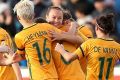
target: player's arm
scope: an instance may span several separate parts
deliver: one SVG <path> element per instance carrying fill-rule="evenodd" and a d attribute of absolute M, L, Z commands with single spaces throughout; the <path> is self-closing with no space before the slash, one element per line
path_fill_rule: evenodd
<path fill-rule="evenodd" d="M 56 41 L 56 40 L 64 40 L 64 41 L 67 41 L 74 44 L 81 44 L 83 42 L 83 39 L 79 35 L 75 35 L 75 34 L 70 34 L 69 30 L 68 32 L 64 32 L 56 28 L 54 26 L 52 26 L 52 29 L 47 32 L 49 33 L 49 37 L 51 37 L 52 41 Z M 71 28 L 72 30 L 70 30 L 71 31 L 73 30 L 74 31 L 76 30 L 75 28 Z M 73 25 L 72 27 L 74 27 Z M 74 30 L 73 29 L 74 29 Z"/>
<path fill-rule="evenodd" d="M 68 41 L 68 42 L 74 43 L 74 44 L 77 44 L 79 45 L 82 43 L 88 38 L 83 35 L 81 32 L 80 34 L 77 33 L 79 31 L 77 30 L 79 26 L 76 22 L 71 22 L 71 26 L 70 26 L 69 31 L 63 34 L 62 36 L 63 36 L 62 40 Z M 81 35 L 80 35 L 81 34 Z"/>
<path fill-rule="evenodd" d="M 17 36 L 16 34 L 15 38 L 15 42 L 17 49 L 16 54 L 18 55 L 15 57 L 18 57 L 14 60 L 19 61 L 26 59 L 25 58 L 25 48 L 23 44 L 22 45 L 23 42 L 18 34 Z"/>
<path fill-rule="evenodd" d="M 11 55 L 12 58 L 13 58 L 13 61 L 12 62 L 13 64 L 12 64 L 13 69 L 16 75 L 17 80 L 22 80 L 22 75 L 20 70 L 20 68 L 18 63 L 13 63 L 18 61 L 15 61 L 14 56 L 15 56 L 14 54 L 16 53 L 13 52 L 12 49 L 11 50 L 10 49 L 8 53 L 3 53 L 6 54 L 8 57 Z M 11 46 L 11 48 L 13 48 L 12 40 L 11 39 L 9 39 L 9 46 Z M 2 42 L 1 45 L 5 45 L 5 42 Z M 12 55 L 14 55 L 13 57 Z M 17 55 L 17 54 L 16 54 Z M 9 55 L 9 56 L 8 56 Z"/>
<path fill-rule="evenodd" d="M 89 35 L 87 36 L 86 36 L 80 31 L 78 27 L 76 27 L 76 34 L 69 34 L 68 32 L 68 35 L 63 35 L 63 38 L 61 39 L 68 41 L 72 43 L 78 44 L 79 45 L 89 39 L 88 38 L 88 37 L 92 37 L 91 34 L 92 35 L 90 31 L 88 29 L 89 34 L 88 32 Z M 75 31 L 74 28 L 70 28 L 74 31 Z M 74 27 L 74 26 L 73 25 L 73 27 Z"/>
<path fill-rule="evenodd" d="M 68 32 L 70 34 L 76 34 L 76 31 L 79 26 L 77 23 L 78 22 L 73 21 L 73 23 L 72 21 L 69 29 Z"/>
<path fill-rule="evenodd" d="M 49 30 L 50 37 L 52 38 L 52 41 L 58 40 L 62 40 L 75 44 L 80 44 L 84 42 L 84 38 L 83 40 L 82 37 L 77 34 L 76 33 L 75 35 L 76 31 L 77 26 L 76 28 L 77 24 L 72 24 L 72 25 L 69 30 L 68 32 L 62 32 L 61 30 L 61 33 L 55 31 L 58 31 L 56 30 Z"/>
<path fill-rule="evenodd" d="M 20 67 L 18 63 L 13 63 L 12 66 L 16 76 L 17 80 L 23 80 L 22 77 L 21 70 L 20 72 Z M 9 38 L 9 42 L 12 48 L 13 48 L 12 40 L 10 39 Z M 19 62 L 20 60 L 19 61 L 15 61 L 14 57 L 15 59 L 14 55 L 13 58 L 14 62 Z M 19 54 L 17 54 L 13 53 L 15 54 L 15 56 Z M 11 55 L 13 54 L 11 53 L 10 53 Z M 17 60 L 19 58 L 18 56 Z"/>
<path fill-rule="evenodd" d="M 51 35 L 50 36 L 52 39 L 52 41 L 61 40 L 67 41 L 74 44 L 79 44 L 83 43 L 84 40 L 78 35 L 72 34 L 67 33 L 69 32 L 63 32 L 59 33 L 55 31 L 51 30 L 49 30 L 49 32 Z"/>
<path fill-rule="evenodd" d="M 61 54 L 67 62 L 72 61 L 78 58 L 76 54 L 70 53 L 64 50 L 64 48 L 62 44 L 57 43 L 56 48 L 55 46 L 55 50 Z"/>
<path fill-rule="evenodd" d="M 88 43 L 86 42 L 82 44 L 77 50 L 72 53 L 66 52 L 64 49 L 63 45 L 58 43 L 57 44 L 55 48 L 55 50 L 61 54 L 64 58 L 66 61 L 72 61 L 78 58 L 81 59 L 83 57 L 87 56 L 88 54 L 89 46 L 87 45 Z M 86 43 L 87 43 L 87 44 L 86 44 Z"/>
<path fill-rule="evenodd" d="M 75 26 L 75 23 L 72 27 L 71 25 L 72 29 L 71 27 L 69 31 L 73 31 L 75 35 L 70 36 L 72 35 L 69 34 L 69 36 L 73 37 L 72 39 L 74 40 L 72 42 L 75 42 L 79 45 L 87 40 L 89 39 L 87 38 L 92 38 L 93 36 L 92 32 L 85 26 L 86 27 L 83 26 L 82 31 L 81 33 L 81 28 L 82 26 L 80 27 L 76 24 Z M 83 29 L 85 34 L 82 33 L 83 31 Z M 66 35 L 65 38 L 67 38 Z M 75 31 L 76 31 L 76 32 L 75 33 Z M 75 38 L 76 39 L 74 39 L 74 38 Z M 78 40 L 80 41 L 77 41 Z"/>
<path fill-rule="evenodd" d="M 78 35 L 72 34 L 65 33 L 61 34 L 62 36 L 62 40 L 67 41 L 74 44 L 80 44 L 84 42 L 84 40 Z"/>
<path fill-rule="evenodd" d="M 23 80 L 22 77 L 22 76 L 19 65 L 18 63 L 14 63 L 13 65 L 12 63 L 12 66 L 16 75 L 17 79 L 18 80 Z"/>

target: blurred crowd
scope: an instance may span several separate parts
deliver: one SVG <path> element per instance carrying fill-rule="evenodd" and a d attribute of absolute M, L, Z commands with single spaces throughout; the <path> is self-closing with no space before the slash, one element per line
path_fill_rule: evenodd
<path fill-rule="evenodd" d="M 120 40 L 120 9 L 120 0 L 30 0 L 34 2 L 35 8 L 35 18 L 36 18 L 40 17 L 45 18 L 46 12 L 47 14 L 47 9 L 51 6 L 55 6 L 60 7 L 66 11 L 69 11 L 72 16 L 73 19 L 80 25 L 87 25 L 87 26 L 94 34 L 94 36 L 96 36 L 94 30 L 95 24 L 94 26 L 96 17 L 100 15 L 109 13 L 113 13 L 115 14 L 116 26 L 116 27 L 111 34 L 114 39 L 119 42 Z M 12 38 L 14 38 L 15 34 L 22 30 L 23 27 L 22 26 L 18 21 L 15 13 L 14 12 L 14 7 L 16 3 L 20 1 L 21 0 L 0 0 L 0 27 L 1 27 L 8 31 Z"/>

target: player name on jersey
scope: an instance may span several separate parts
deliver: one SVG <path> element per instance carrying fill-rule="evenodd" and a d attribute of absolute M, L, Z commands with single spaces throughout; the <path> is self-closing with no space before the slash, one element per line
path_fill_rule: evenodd
<path fill-rule="evenodd" d="M 96 46 L 94 48 L 94 52 L 101 52 L 106 53 L 110 53 L 114 54 L 118 52 L 118 49 L 114 48 L 109 48 Z"/>
<path fill-rule="evenodd" d="M 47 35 L 47 32 L 45 31 L 37 31 L 39 32 L 35 32 L 31 34 L 30 34 L 25 38 L 26 42 L 29 42 L 35 39 L 36 38 L 41 37 L 43 35 Z"/>

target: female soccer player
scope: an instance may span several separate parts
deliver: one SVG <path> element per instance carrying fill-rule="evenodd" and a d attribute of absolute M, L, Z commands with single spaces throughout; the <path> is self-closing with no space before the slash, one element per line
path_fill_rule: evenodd
<path fill-rule="evenodd" d="M 76 51 L 72 53 L 65 51 L 63 45 L 62 45 L 58 43 L 55 48 L 56 51 L 60 52 L 60 54 L 64 57 L 66 61 L 69 61 L 74 60 L 79 58 L 79 59 L 84 57 L 88 60 L 87 67 L 87 71 L 86 80 L 114 80 L 113 72 L 115 64 L 118 59 L 120 59 L 120 44 L 119 44 L 112 39 L 110 37 L 110 33 L 114 28 L 114 22 L 113 15 L 109 14 L 107 15 L 103 15 L 97 18 L 96 23 L 96 30 L 97 38 L 93 39 L 90 39 L 83 43 Z"/>
<path fill-rule="evenodd" d="M 15 63 L 11 65 L 12 62 L 10 62 L 12 57 L 12 54 L 10 58 L 10 55 L 9 57 L 5 57 L 5 55 L 4 54 L 0 54 L 0 80 L 17 80 L 15 79 L 20 80 L 22 80 L 22 77 L 18 63 Z M 7 50 L 8 48 L 7 46 L 6 49 L 2 49 L 5 48 L 5 45 L 10 46 L 8 47 L 13 48 L 12 43 L 12 41 L 9 35 L 4 29 L 0 28 L 0 47 L 1 45 L 0 49 L 0 53 L 6 53 L 5 50 L 9 51 Z M 9 74 L 9 75 L 6 74 L 10 73 Z M 11 54 L 6 54 L 9 55 Z"/>
<path fill-rule="evenodd" d="M 59 40 L 63 42 L 64 46 L 66 46 L 66 50 L 73 52 L 76 48 L 77 47 L 83 42 L 89 38 L 90 37 L 92 37 L 92 32 L 85 26 L 79 27 L 77 30 L 77 26 L 78 26 L 75 22 L 70 20 L 72 18 L 69 13 L 65 12 L 67 11 L 64 12 L 61 8 L 53 6 L 54 7 L 50 7 L 47 12 L 46 19 L 49 23 L 60 29 L 65 32 L 67 32 L 67 34 L 65 33 L 60 34 L 55 32 L 56 31 L 52 31 L 50 32 L 52 35 L 52 40 L 55 41 L 59 41 Z M 82 70 L 86 73 L 86 64 L 84 60 L 84 58 L 80 60 L 80 62 Z M 74 47 L 69 47 L 72 46 Z"/>
<path fill-rule="evenodd" d="M 58 76 L 59 80 L 84 80 L 85 78 L 84 74 L 81 68 L 78 60 L 75 60 L 75 61 L 71 63 L 72 62 L 66 62 L 63 57 L 59 54 L 56 54 L 58 53 L 54 50 L 56 43 L 58 42 L 62 43 L 65 47 L 66 50 L 70 52 L 72 52 L 77 48 L 74 46 L 75 45 L 69 42 L 71 40 L 67 41 L 66 41 L 59 39 L 66 36 L 61 35 L 60 37 L 60 34 L 58 35 L 57 36 L 58 32 L 56 35 L 57 39 L 57 41 L 54 39 L 55 41 L 53 44 L 52 48 L 53 48 L 52 52 L 53 56 L 53 58 L 58 74 Z M 57 7 L 50 7 L 47 12 L 46 19 L 49 23 L 53 25 L 59 29 L 65 32 L 67 32 L 67 30 L 65 26 L 65 25 L 62 24 L 63 18 L 63 12 L 61 8 Z M 52 38 L 56 37 L 55 36 L 54 34 L 57 32 L 54 33 L 51 33 L 52 35 Z M 71 39 L 71 36 L 70 37 Z M 53 36 L 54 35 L 54 37 Z"/>
<path fill-rule="evenodd" d="M 17 53 L 14 58 L 12 62 L 15 62 L 20 61 L 24 59 L 27 59 L 30 75 L 31 80 L 58 80 L 58 76 L 56 70 L 52 57 L 51 50 L 52 44 L 51 40 L 48 35 L 48 30 L 52 30 L 51 29 L 56 31 L 61 32 L 60 30 L 56 28 L 49 24 L 45 23 L 38 24 L 34 23 L 34 5 L 32 1 L 26 0 L 22 0 L 16 4 L 14 10 L 16 11 L 17 17 L 20 23 L 23 25 L 24 29 L 20 32 L 15 35 L 15 43 L 17 47 L 17 49 L 16 53 Z"/>

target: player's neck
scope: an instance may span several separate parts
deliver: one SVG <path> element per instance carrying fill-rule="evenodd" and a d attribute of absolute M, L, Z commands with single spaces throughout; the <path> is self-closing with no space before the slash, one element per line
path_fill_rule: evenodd
<path fill-rule="evenodd" d="M 101 33 L 97 35 L 97 38 L 107 39 L 111 39 L 110 38 L 109 34 L 106 34 L 106 35 L 102 33 Z"/>
<path fill-rule="evenodd" d="M 23 28 L 26 28 L 34 24 L 34 22 L 26 22 L 28 23 L 24 22 L 21 24 L 25 27 Z"/>

